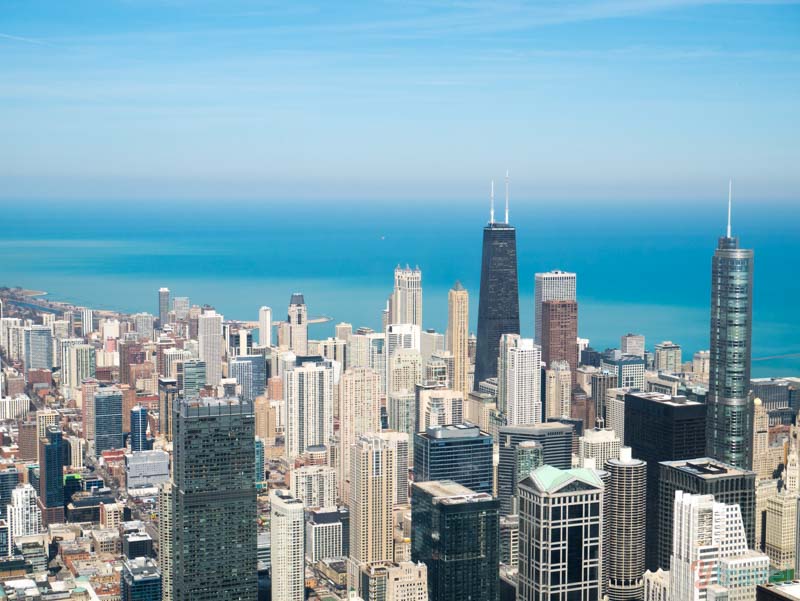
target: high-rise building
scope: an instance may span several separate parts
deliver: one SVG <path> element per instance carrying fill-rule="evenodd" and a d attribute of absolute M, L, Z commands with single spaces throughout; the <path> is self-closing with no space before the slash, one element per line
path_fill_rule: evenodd
<path fill-rule="evenodd" d="M 24 354 L 23 358 L 26 376 L 30 370 L 37 369 L 44 369 L 49 370 L 54 366 L 53 339 L 51 330 L 49 326 L 39 325 L 32 325 L 24 328 L 23 333 L 23 342 Z"/>
<path fill-rule="evenodd" d="M 665 341 L 655 345 L 654 358 L 654 366 L 656 371 L 670 373 L 679 373 L 683 371 L 682 362 L 682 351 L 680 345 L 676 344 L 671 341 Z"/>
<path fill-rule="evenodd" d="M 519 483 L 519 571 L 517 597 L 520 601 L 538 601 L 546 599 L 568 599 L 599 600 L 601 593 L 601 567 L 604 560 L 602 544 L 604 484 L 595 471 L 584 469 L 561 470 L 545 464 Z"/>
<path fill-rule="evenodd" d="M 494 476 L 493 457 L 493 440 L 491 436 L 474 425 L 465 423 L 432 427 L 414 436 L 414 482 L 422 482 L 436 480 L 452 480 L 476 492 L 492 493 Z"/>
<path fill-rule="evenodd" d="M 81 311 L 81 332 L 84 337 L 88 337 L 90 333 L 94 332 L 94 319 L 93 310 L 89 308 L 83 308 Z"/>
<path fill-rule="evenodd" d="M 572 445 L 573 429 L 570 425 L 554 422 L 549 422 L 536 425 L 512 426 L 500 427 L 498 435 L 499 461 L 497 470 L 498 494 L 501 514 L 507 515 L 515 511 L 514 503 L 517 493 L 517 485 L 523 474 L 519 469 L 520 463 L 520 448 L 525 441 L 532 441 L 540 444 L 541 462 L 562 469 L 570 469 L 572 462 Z"/>
<path fill-rule="evenodd" d="M 293 497 L 302 501 L 306 507 L 315 508 L 328 508 L 336 506 L 337 492 L 336 469 L 325 465 L 306 465 L 289 471 L 290 483 L 290 492 Z"/>
<path fill-rule="evenodd" d="M 201 314 L 198 319 L 198 329 L 199 359 L 206 364 L 205 377 L 205 382 L 212 386 L 217 386 L 222 377 L 222 357 L 223 343 L 222 332 L 223 316 L 218 314 L 212 309 Z"/>
<path fill-rule="evenodd" d="M 769 414 L 760 397 L 754 400 L 754 422 L 752 443 L 753 451 L 753 471 L 756 472 L 758 480 L 765 480 L 772 479 L 774 473 L 777 467 L 771 460 L 769 452 Z"/>
<path fill-rule="evenodd" d="M 288 492 L 274 488 L 270 493 L 271 514 L 270 518 L 272 598 L 284 601 L 303 601 L 305 597 L 304 535 L 304 507 L 302 501 L 291 496 Z"/>
<path fill-rule="evenodd" d="M 535 334 L 534 339 L 537 344 L 542 344 L 542 304 L 547 301 L 576 301 L 576 274 L 562 271 L 554 270 L 554 271 L 535 274 L 534 293 Z"/>
<path fill-rule="evenodd" d="M 174 601 L 209 601 L 223 598 L 255 600 L 257 592 L 256 549 L 256 526 L 257 510 L 254 480 L 254 420 L 252 403 L 236 398 L 200 399 L 175 403 L 173 413 L 174 432 L 173 499 L 172 584 Z M 302 524 L 299 535 L 302 545 Z"/>
<path fill-rule="evenodd" d="M 428 601 L 427 568 L 425 564 L 406 561 L 396 563 L 389 562 L 369 564 L 363 567 L 360 574 L 361 586 L 364 601 Z"/>
<path fill-rule="evenodd" d="M 583 436 L 579 436 L 578 454 L 579 467 L 591 467 L 594 469 L 605 469 L 604 466 L 609 459 L 618 459 L 620 456 L 620 451 L 622 446 L 621 441 L 613 429 L 607 428 L 595 427 L 584 432 Z M 593 465 L 587 465 L 591 461 Z"/>
<path fill-rule="evenodd" d="M 498 390 L 497 407 L 504 414 L 506 423 L 511 426 L 542 423 L 541 348 L 530 339 L 522 338 L 517 334 L 504 334 L 500 339 L 498 365 Z"/>
<path fill-rule="evenodd" d="M 20 473 L 17 468 L 13 466 L 5 465 L 0 471 L 0 519 L 7 520 L 7 507 L 11 501 L 12 491 L 16 488 L 20 481 Z"/>
<path fill-rule="evenodd" d="M 476 391 L 481 381 L 498 376 L 497 366 L 501 335 L 509 333 L 520 334 L 516 239 L 516 229 L 508 223 L 508 195 L 506 195 L 506 218 L 504 222 L 494 222 L 494 196 L 492 183 L 491 209 L 489 223 L 484 227 L 478 321 L 478 330 L 474 382 L 473 387 Z"/>
<path fill-rule="evenodd" d="M 7 519 L 10 534 L 9 549 L 14 549 L 14 541 L 18 538 L 38 534 L 42 531 L 43 524 L 42 513 L 38 501 L 38 496 L 34 487 L 27 483 L 20 485 L 12 491 L 11 502 L 7 508 Z"/>
<path fill-rule="evenodd" d="M 137 334 L 140 340 L 154 340 L 155 321 L 155 317 L 148 313 L 137 313 L 130 316 L 133 323 L 134 330 Z"/>
<path fill-rule="evenodd" d="M 659 393 L 632 393 L 625 394 L 624 411 L 624 444 L 632 449 L 633 456 L 647 462 L 647 568 L 654 571 L 659 565 L 658 551 L 662 546 L 659 540 L 660 529 L 659 524 L 659 462 L 693 459 L 702 455 L 705 447 L 705 429 L 706 409 L 703 404 L 689 400 L 684 397 L 673 397 Z"/>
<path fill-rule="evenodd" d="M 453 356 L 454 370 L 452 386 L 455 390 L 461 390 L 465 396 L 472 390 L 468 382 L 469 362 L 468 342 L 469 334 L 469 294 L 458 280 L 448 293 L 448 314 L 447 347 Z"/>
<path fill-rule="evenodd" d="M 785 490 L 767 500 L 766 521 L 765 552 L 769 557 L 771 565 L 775 570 L 788 572 L 795 569 L 796 561 L 796 551 L 798 521 L 797 516 L 798 494 L 795 492 Z"/>
<path fill-rule="evenodd" d="M 631 448 L 625 447 L 621 449 L 619 458 L 611 458 L 602 465 L 609 475 L 606 485 L 604 503 L 608 505 L 605 513 L 609 521 L 604 530 L 607 537 L 604 546 L 604 566 L 605 590 L 610 601 L 624 601 L 630 599 L 640 599 L 643 591 L 643 574 L 645 570 L 646 528 L 646 463 L 638 459 L 632 459 Z"/>
<path fill-rule="evenodd" d="M 578 356 L 577 338 L 578 316 L 578 306 L 576 300 L 549 300 L 543 302 L 541 306 L 542 326 L 541 336 L 542 360 L 547 366 L 551 366 L 555 361 L 566 361 L 573 372 L 573 386 L 576 382 L 575 371 L 579 365 Z"/>
<path fill-rule="evenodd" d="M 305 452 L 308 447 L 328 445 L 333 433 L 334 363 L 318 356 L 314 357 L 296 356 L 290 352 L 281 356 L 284 362 L 283 375 L 283 391 L 286 408 L 286 457 L 290 463 Z"/>
<path fill-rule="evenodd" d="M 302 293 L 293 293 L 290 300 L 286 322 L 282 323 L 279 330 L 279 344 L 283 347 L 293 352 L 298 355 L 305 356 L 308 352 L 308 310 Z"/>
<path fill-rule="evenodd" d="M 731 236 L 729 195 L 728 226 L 726 236 L 720 237 L 712 262 L 711 285 L 711 312 L 707 435 L 708 456 L 746 470 L 752 468 L 752 449 L 750 445 L 753 426 L 753 408 L 749 401 L 750 381 L 753 281 L 753 250 L 739 248 L 739 239 Z"/>
<path fill-rule="evenodd" d="M 148 422 L 148 410 L 139 404 L 132 408 L 130 413 L 131 427 L 130 435 L 131 445 L 131 451 L 135 452 L 148 450 L 147 432 Z"/>
<path fill-rule="evenodd" d="M 95 349 L 92 345 L 86 344 L 70 344 L 66 349 L 64 343 L 73 339 L 62 340 L 62 358 L 63 360 L 61 372 L 62 376 L 62 385 L 76 389 L 79 388 L 81 382 L 85 379 L 90 378 L 94 378 L 96 374 L 96 354 Z"/>
<path fill-rule="evenodd" d="M 623 355 L 619 357 L 612 357 L 604 356 L 601 361 L 601 370 L 606 371 L 613 375 L 616 379 L 616 387 L 623 388 L 629 388 L 635 390 L 644 390 L 645 360 L 637 356 L 629 355 Z"/>
<path fill-rule="evenodd" d="M 259 344 L 262 346 L 268 347 L 272 346 L 272 311 L 270 307 L 262 306 L 259 310 Z"/>
<path fill-rule="evenodd" d="M 677 490 L 673 499 L 674 527 L 672 538 L 670 580 L 670 593 L 673 600 L 697 601 L 714 598 L 735 601 L 745 601 L 754 599 L 757 585 L 767 582 L 769 561 L 765 555 L 750 550 L 740 509 L 737 505 L 716 501 L 713 495 L 699 495 Z M 722 598 L 715 593 L 724 593 Z"/>
<path fill-rule="evenodd" d="M 163 287 L 158 290 L 158 314 L 160 327 L 163 329 L 164 326 L 169 323 L 170 292 L 169 288 Z"/>
<path fill-rule="evenodd" d="M 383 381 L 383 387 L 388 395 L 395 391 L 391 386 L 391 361 L 393 357 L 400 353 L 411 351 L 412 352 L 420 352 L 420 333 L 419 326 L 412 324 L 388 324 L 386 328 L 385 341 L 384 367 L 386 371 Z"/>
<path fill-rule="evenodd" d="M 174 544 L 175 538 L 174 525 L 174 491 L 172 482 L 168 481 L 159 486 L 157 499 L 158 521 L 158 563 L 162 576 L 162 601 L 173 601 L 173 580 Z"/>
<path fill-rule="evenodd" d="M 571 413 L 572 390 L 573 384 L 573 373 L 567 361 L 558 360 L 550 364 L 545 371 L 545 405 L 546 409 L 545 414 L 547 419 L 558 419 L 562 417 L 569 417 Z"/>
<path fill-rule="evenodd" d="M 414 483 L 412 490 L 412 561 L 425 563 L 428 569 L 428 592 L 430 600 L 445 601 L 461 601 L 468 599 L 479 601 L 497 601 L 499 597 L 499 516 L 497 500 L 487 493 L 477 493 L 453 481 L 446 480 Z"/>
<path fill-rule="evenodd" d="M 700 495 L 712 495 L 717 502 L 732 505 L 738 505 L 744 528 L 746 547 L 750 549 L 755 548 L 755 474 L 708 458 L 660 462 L 658 483 L 659 505 L 658 517 L 659 531 L 658 539 L 659 567 L 668 568 L 673 545 L 674 509 L 673 505 L 676 491 Z"/>
<path fill-rule="evenodd" d="M 146 557 L 124 559 L 120 584 L 122 601 L 162 601 L 162 579 L 161 574 L 155 561 Z"/>
<path fill-rule="evenodd" d="M 305 552 L 306 560 L 312 563 L 328 558 L 338 558 L 346 555 L 345 550 L 349 535 L 349 515 L 346 509 L 334 507 L 311 509 L 306 511 L 305 536 Z"/>
<path fill-rule="evenodd" d="M 179 393 L 179 389 L 177 380 L 170 378 L 159 378 L 158 384 L 159 398 L 159 430 L 161 435 L 168 441 L 172 441 L 173 437 L 173 427 L 172 420 L 173 404 Z M 192 398 L 197 395 L 193 395 L 186 398 Z"/>
<path fill-rule="evenodd" d="M 200 390 L 207 384 L 206 369 L 206 362 L 195 359 L 180 362 L 177 366 L 177 373 L 178 387 L 186 398 L 192 398 L 199 396 Z"/>
<path fill-rule="evenodd" d="M 612 374 L 607 371 L 593 372 L 590 377 L 591 397 L 595 407 L 595 414 L 597 418 L 608 419 L 607 408 L 607 396 L 609 388 L 617 388 L 617 378 Z"/>
<path fill-rule="evenodd" d="M 458 424 L 463 422 L 463 410 L 464 402 L 463 393 L 446 388 L 436 384 L 423 384 L 416 387 L 415 400 L 416 408 L 415 413 L 417 422 L 415 427 L 418 432 L 425 431 L 431 427 L 439 425 Z"/>
<path fill-rule="evenodd" d="M 64 523 L 64 510 L 65 506 L 63 473 L 63 469 L 67 455 L 67 448 L 60 428 L 54 424 L 46 427 L 45 435 L 39 439 L 39 489 L 40 495 L 39 500 L 42 511 L 43 524 Z"/>
<path fill-rule="evenodd" d="M 645 335 L 629 333 L 621 337 L 620 352 L 624 355 L 632 355 L 644 359 L 645 355 Z"/>
<path fill-rule="evenodd" d="M 93 398 L 94 445 L 95 456 L 98 457 L 106 450 L 123 448 L 122 413 L 122 391 L 115 387 L 99 387 L 94 393 Z"/>
<path fill-rule="evenodd" d="M 229 377 L 237 378 L 236 379 L 241 388 L 241 395 L 247 400 L 252 402 L 260 395 L 264 394 L 266 387 L 266 363 L 263 355 L 240 355 L 229 361 Z"/>
<path fill-rule="evenodd" d="M 394 499 L 393 503 L 395 506 L 408 504 L 409 498 L 409 462 L 412 457 L 410 436 L 407 433 L 389 430 L 384 430 L 377 434 L 391 449 L 394 456 L 395 473 Z"/>
<path fill-rule="evenodd" d="M 389 300 L 389 324 L 413 324 L 422 328 L 422 273 L 418 266 L 412 269 L 407 265 L 404 269 L 398 265 L 394 271 L 394 288 Z"/>

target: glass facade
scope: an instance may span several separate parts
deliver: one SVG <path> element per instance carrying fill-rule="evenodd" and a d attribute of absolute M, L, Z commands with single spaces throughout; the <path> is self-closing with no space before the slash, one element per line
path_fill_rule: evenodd
<path fill-rule="evenodd" d="M 98 389 L 94 396 L 95 444 L 95 454 L 98 458 L 104 450 L 117 449 L 123 448 L 122 416 L 122 404 L 123 398 L 122 393 L 119 389 L 111 387 Z"/>
<path fill-rule="evenodd" d="M 446 426 L 442 428 L 432 428 L 423 433 L 416 433 L 414 437 L 414 471 L 415 481 L 420 482 L 445 479 L 452 480 L 476 492 L 493 493 L 493 440 L 491 436 L 475 427 L 461 426 Z"/>

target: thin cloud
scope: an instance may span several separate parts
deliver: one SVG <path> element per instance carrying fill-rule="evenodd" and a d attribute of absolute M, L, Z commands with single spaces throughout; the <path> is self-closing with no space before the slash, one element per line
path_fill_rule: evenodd
<path fill-rule="evenodd" d="M 48 46 L 55 46 L 48 42 L 41 40 L 27 37 L 11 35 L 10 34 L 0 33 L 0 39 L 5 39 L 25 43 L 37 45 Z"/>

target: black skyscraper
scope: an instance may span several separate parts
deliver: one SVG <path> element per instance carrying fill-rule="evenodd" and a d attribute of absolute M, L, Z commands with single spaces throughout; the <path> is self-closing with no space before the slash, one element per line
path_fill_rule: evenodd
<path fill-rule="evenodd" d="M 492 187 L 492 207 L 490 221 L 484 229 L 478 321 L 476 360 L 474 379 L 474 389 L 478 391 L 479 383 L 491 377 L 496 377 L 500 338 L 505 333 L 520 333 L 516 240 L 516 229 L 508 224 L 508 188 L 506 180 L 506 203 L 505 222 L 500 223 L 494 222 L 493 191 Z"/>

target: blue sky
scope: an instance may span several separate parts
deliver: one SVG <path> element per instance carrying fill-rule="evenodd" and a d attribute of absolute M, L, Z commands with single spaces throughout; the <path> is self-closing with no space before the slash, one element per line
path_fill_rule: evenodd
<path fill-rule="evenodd" d="M 510 169 L 516 198 L 559 200 L 709 200 L 724 197 L 728 176 L 735 177 L 737 198 L 800 203 L 800 4 L 791 1 L 707 2 L 690 0 L 472 1 L 279 2 L 188 0 L 1 0 L 0 19 L 0 202 L 32 198 L 75 200 L 288 199 L 449 200 L 486 195 L 488 180 Z"/>

